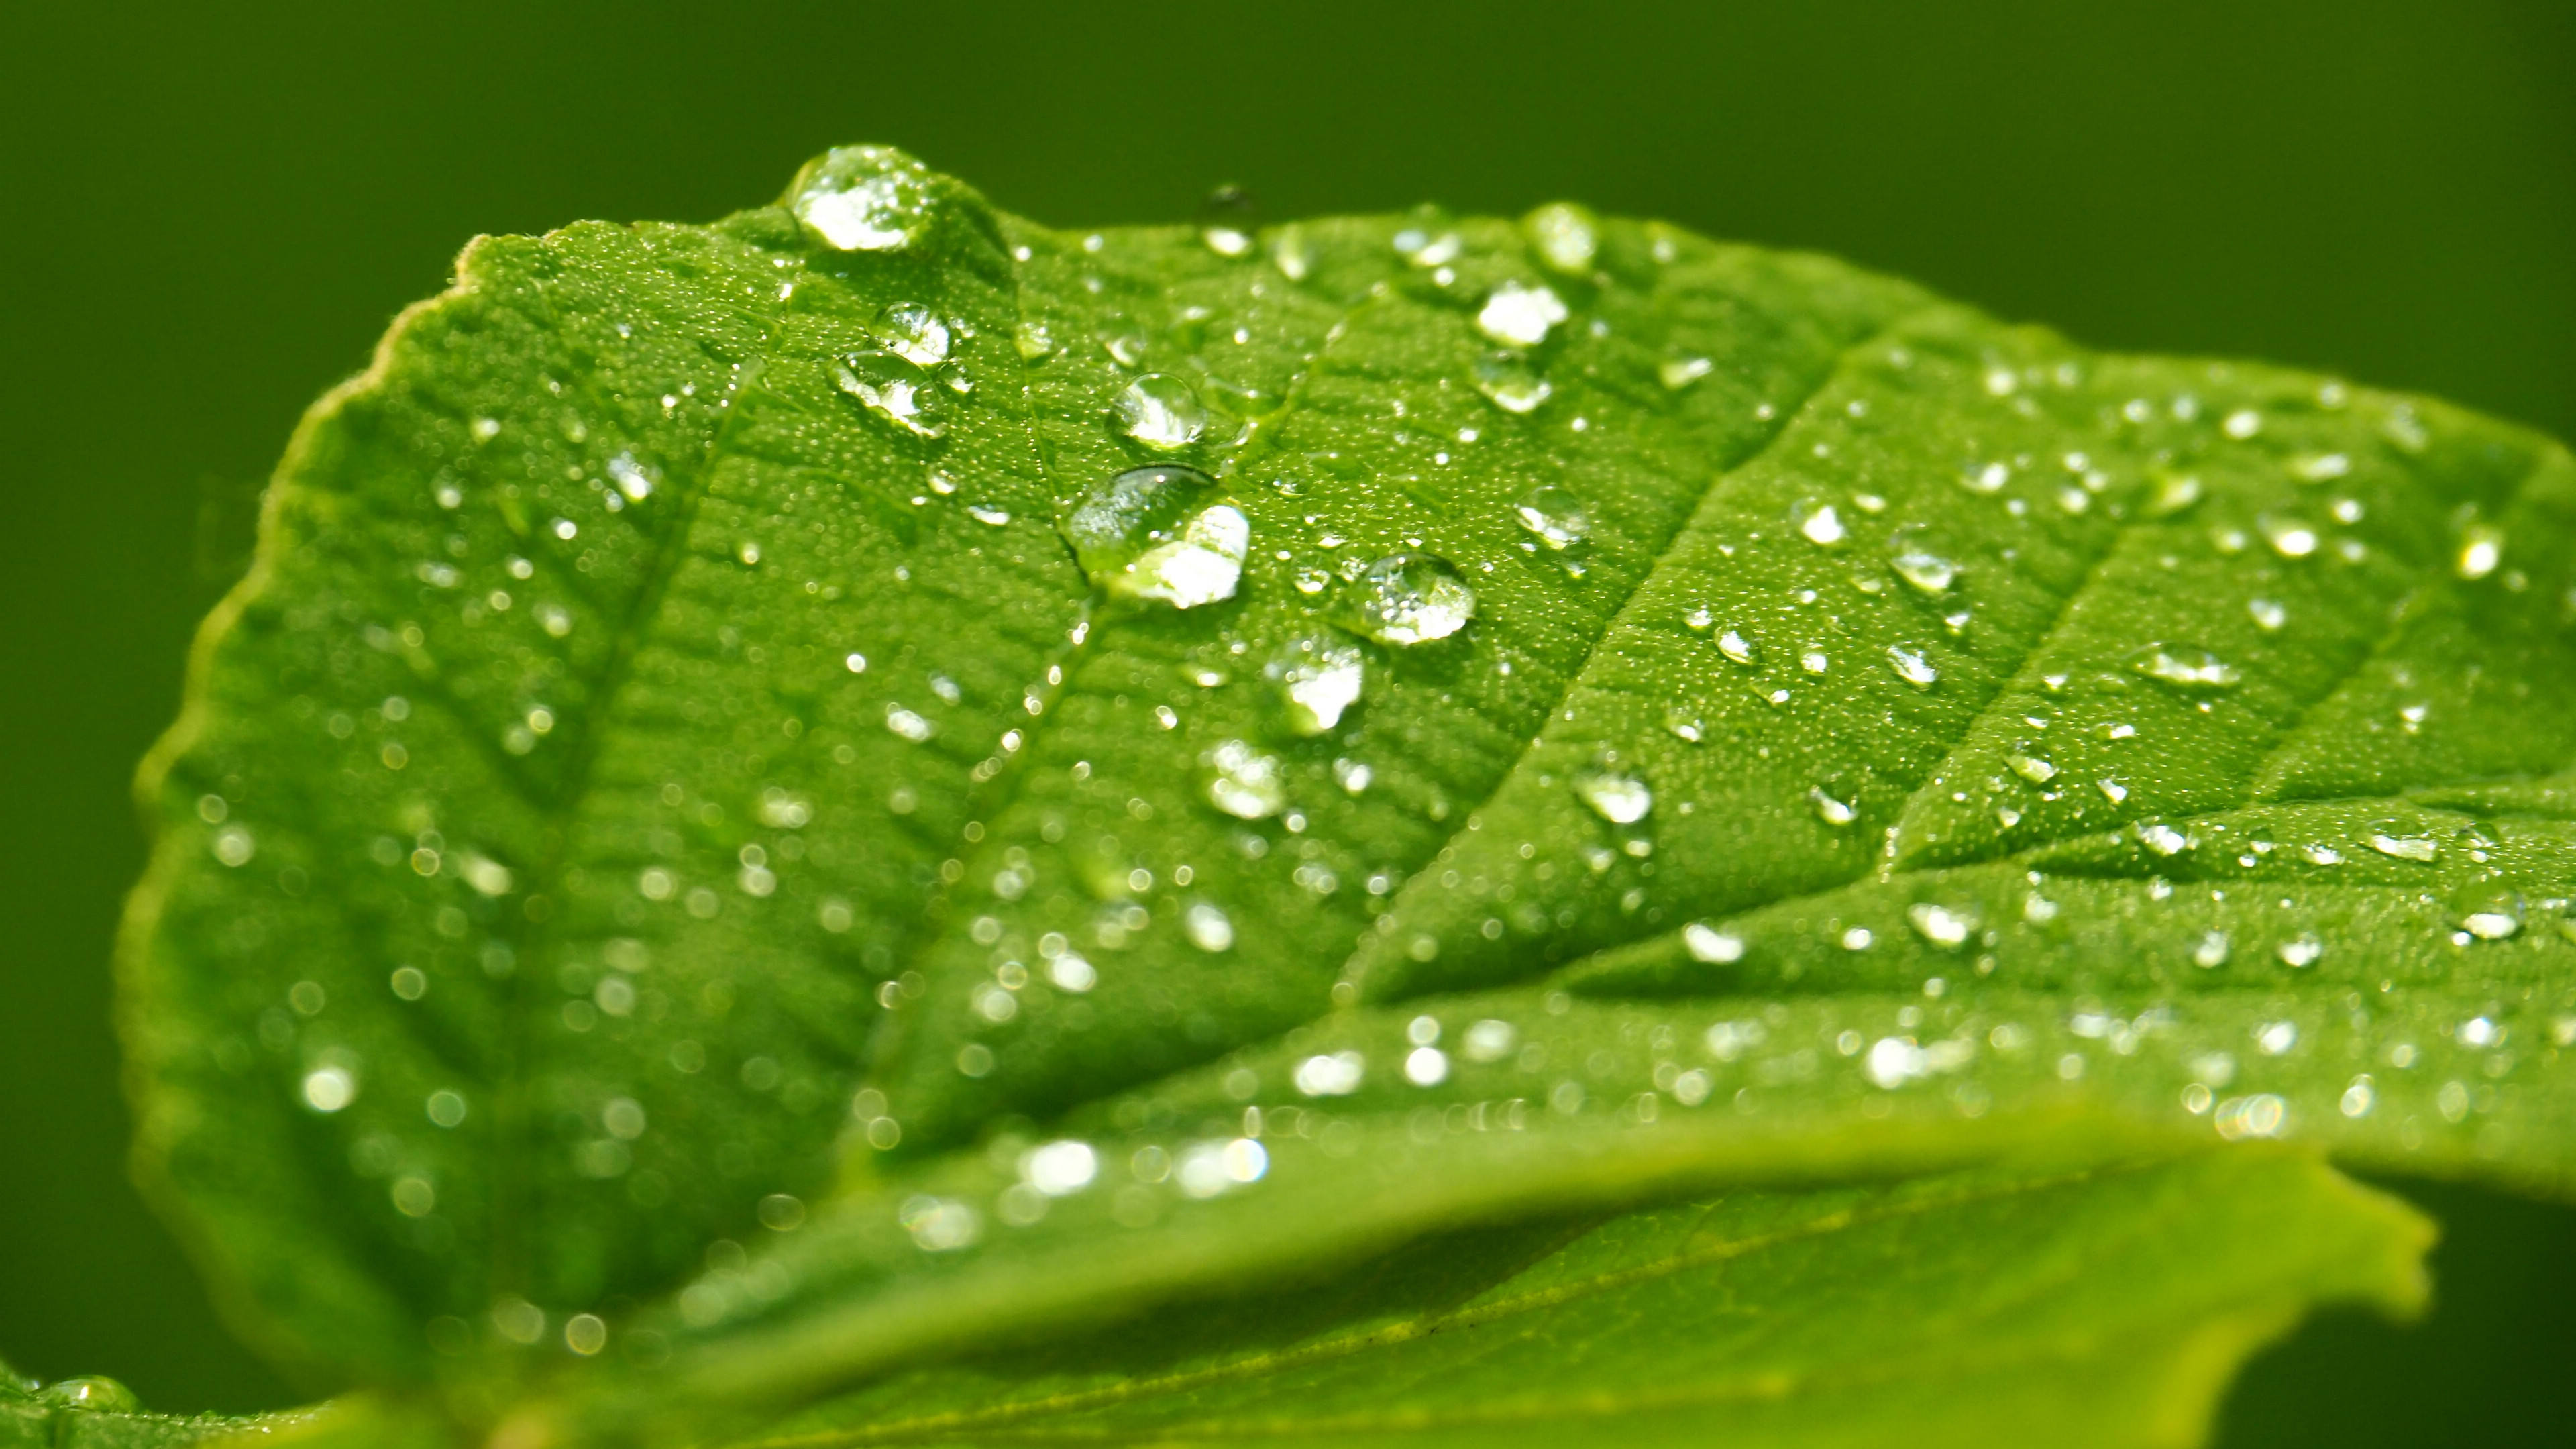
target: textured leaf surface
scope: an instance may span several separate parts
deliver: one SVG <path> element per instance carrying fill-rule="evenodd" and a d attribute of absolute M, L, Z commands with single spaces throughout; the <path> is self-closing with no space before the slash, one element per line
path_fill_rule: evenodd
<path fill-rule="evenodd" d="M 470 1416 L 501 1413 L 509 1380 L 614 1346 L 672 1393 L 775 1410 L 888 1367 L 1249 1279 L 1365 1261 L 1429 1232 L 2009 1158 L 2027 1173 L 2279 1137 L 2373 1166 L 2569 1187 L 2576 880 L 2576 464 L 2547 441 L 2441 406 L 2258 367 L 2097 355 L 1848 268 L 1551 207 L 1519 226 L 1424 213 L 1234 233 L 1044 231 L 882 153 L 851 150 L 812 167 L 785 203 L 705 227 L 581 225 L 542 239 L 486 239 L 300 432 L 271 496 L 260 561 L 205 631 L 186 714 L 145 773 L 161 844 L 129 920 L 125 965 L 145 1164 L 270 1346 L 329 1380 L 449 1382 Z M 1054 520 L 1149 463 L 1203 469 L 1195 524 L 1078 559 Z M 2169 1350 L 2252 1309 L 2173 1306 Z"/>

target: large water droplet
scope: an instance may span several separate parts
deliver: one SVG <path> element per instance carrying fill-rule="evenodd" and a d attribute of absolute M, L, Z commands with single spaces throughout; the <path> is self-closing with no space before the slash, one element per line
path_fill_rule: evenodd
<path fill-rule="evenodd" d="M 1207 786 L 1208 799 L 1222 811 L 1243 820 L 1259 819 L 1278 813 L 1286 804 L 1284 772 L 1280 761 L 1241 740 L 1226 740 L 1217 745 L 1207 756 L 1212 773 Z"/>
<path fill-rule="evenodd" d="M 1564 275 L 1581 276 L 1590 270 L 1598 245 L 1598 223 L 1587 209 L 1568 203 L 1554 203 L 1538 207 L 1523 220 L 1523 231 L 1546 266 Z"/>
<path fill-rule="evenodd" d="M 1811 542 L 1819 546 L 1833 546 L 1841 543 L 1847 535 L 1847 531 L 1834 506 L 1828 504 L 1802 508 L 1798 526 L 1801 533 Z"/>
<path fill-rule="evenodd" d="M 41 1401 L 53 1405 L 106 1413 L 133 1414 L 142 1412 L 141 1400 L 131 1389 L 113 1378 L 93 1375 L 64 1379 L 47 1386 L 35 1396 Z M 83 1442 L 88 1442 L 88 1435 L 73 1431 L 66 1437 L 77 1437 Z"/>
<path fill-rule="evenodd" d="M 2464 529 L 2455 565 L 2459 578 L 2472 581 L 2485 578 L 2494 571 L 2501 561 L 2505 540 L 2503 533 L 2491 525 L 2476 524 Z"/>
<path fill-rule="evenodd" d="M 1925 593 L 1940 593 L 1946 591 L 1955 580 L 1958 570 L 1952 562 L 1910 544 L 1898 552 L 1892 562 L 1892 568 L 1909 584 Z"/>
<path fill-rule="evenodd" d="M 1569 317 L 1568 309 L 1552 290 L 1543 285 L 1534 286 L 1507 280 L 1493 289 L 1476 318 L 1478 328 L 1488 338 L 1507 347 L 1528 348 L 1542 344 L 1551 328 Z"/>
<path fill-rule="evenodd" d="M 1118 397 L 1114 409 L 1124 432 L 1149 447 L 1166 451 L 1184 447 L 1198 440 L 1206 428 L 1207 414 L 1195 391 L 1180 379 L 1164 374 L 1148 374 L 1138 377 Z"/>
<path fill-rule="evenodd" d="M 1479 359 L 1474 367 L 1476 388 L 1498 407 L 1512 414 L 1528 414 L 1552 396 L 1552 385 L 1526 361 L 1512 353 L 1493 353 Z"/>
<path fill-rule="evenodd" d="M 1938 673 L 1922 653 L 1910 650 L 1900 645 L 1890 645 L 1888 652 L 1891 666 L 1901 679 L 1919 689 L 1929 689 L 1937 682 Z"/>
<path fill-rule="evenodd" d="M 1232 597 L 1249 544 L 1249 522 L 1239 508 L 1217 499 L 1218 484 L 1199 470 L 1177 465 L 1157 465 L 1121 472 L 1059 515 L 1058 524 L 1086 574 L 1112 597 L 1157 600 L 1185 609 Z"/>
<path fill-rule="evenodd" d="M 1971 906 L 1955 906 L 1932 903 L 1918 903 L 1908 908 L 1908 920 L 1916 932 L 1931 944 L 1947 949 L 1959 948 L 1976 932 L 1978 921 L 1977 911 Z"/>
<path fill-rule="evenodd" d="M 1613 824 L 1628 825 L 1643 819 L 1652 809 L 1652 791 L 1644 781 L 1612 769 L 1603 768 L 1584 771 L 1575 782 L 1576 793 L 1596 813 Z"/>
<path fill-rule="evenodd" d="M 949 399 L 928 374 L 890 353 L 862 352 L 849 354 L 835 367 L 835 381 L 840 389 L 863 404 L 872 413 L 919 437 L 936 439 L 944 435 Z"/>
<path fill-rule="evenodd" d="M 1282 699 L 1287 727 L 1292 734 L 1309 737 L 1333 729 L 1345 711 L 1362 696 L 1365 675 L 1362 654 L 1355 646 L 1324 636 L 1306 636 L 1289 643 L 1265 668 L 1265 675 L 1277 688 Z"/>
<path fill-rule="evenodd" d="M 791 185 L 789 207 L 808 237 L 842 251 L 886 251 L 906 248 L 924 235 L 934 217 L 930 172 L 902 152 L 878 145 L 835 148 L 806 166 Z"/>
<path fill-rule="evenodd" d="M 1475 616 L 1475 595 L 1450 563 L 1431 555 L 1393 555 L 1377 560 L 1360 573 L 1346 597 L 1359 629 L 1378 642 L 1406 646 L 1443 639 L 1459 631 Z"/>
<path fill-rule="evenodd" d="M 2241 681 L 2240 671 L 2206 651 L 2151 643 L 2132 656 L 2128 665 L 2133 671 L 2178 689 L 2197 692 L 2221 691 L 2233 687 Z"/>
<path fill-rule="evenodd" d="M 2258 520 L 2258 526 L 2275 552 L 2286 558 L 2303 558 L 2315 552 L 2320 540 L 2314 527 L 2297 518 L 2272 515 L 2265 515 Z"/>
<path fill-rule="evenodd" d="M 1586 506 L 1569 491 L 1552 485 L 1540 485 L 1524 495 L 1514 510 L 1516 519 L 1545 547 L 1556 554 L 1569 574 L 1578 578 L 1584 575 L 1591 523 Z"/>
<path fill-rule="evenodd" d="M 1199 902 L 1191 905 L 1184 914 L 1184 930 L 1193 944 L 1203 951 L 1214 953 L 1228 951 L 1235 942 L 1235 931 L 1227 914 L 1213 903 Z"/>
<path fill-rule="evenodd" d="M 1759 647 L 1736 629 L 1730 627 L 1719 636 L 1718 645 L 1724 657 L 1737 665 L 1751 667 L 1759 663 Z"/>
<path fill-rule="evenodd" d="M 1225 185 L 1212 190 L 1199 208 L 1200 239 L 1219 256 L 1238 258 L 1249 255 L 1253 250 L 1257 210 L 1249 193 L 1241 186 Z"/>
<path fill-rule="evenodd" d="M 917 302 L 898 301 L 888 304 L 877 316 L 876 333 L 890 351 L 919 367 L 933 367 L 947 359 L 951 341 L 950 329 L 931 309 Z"/>

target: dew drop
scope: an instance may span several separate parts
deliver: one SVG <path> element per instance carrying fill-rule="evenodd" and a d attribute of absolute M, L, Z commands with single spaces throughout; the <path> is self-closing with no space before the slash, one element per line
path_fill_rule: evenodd
<path fill-rule="evenodd" d="M 2461 926 L 2471 936 L 2484 941 L 2502 940 L 2517 934 L 2521 928 L 2521 921 L 2514 915 L 2502 910 L 2472 911 L 2462 917 Z"/>
<path fill-rule="evenodd" d="M 2141 823 L 2133 827 L 2136 836 L 2143 845 L 2159 856 L 2172 857 L 2190 849 L 2194 843 L 2191 838 L 2171 825 L 2160 823 Z"/>
<path fill-rule="evenodd" d="M 878 313 L 875 331 L 888 350 L 919 367 L 932 367 L 947 359 L 951 340 L 950 329 L 931 309 L 917 302 L 897 301 L 889 304 Z"/>
<path fill-rule="evenodd" d="M 1480 357 L 1473 368 L 1476 389 L 1505 412 L 1518 415 L 1531 413 L 1552 395 L 1552 385 L 1526 361 L 1516 354 L 1505 352 Z"/>
<path fill-rule="evenodd" d="M 341 1111 L 353 1101 L 357 1092 L 356 1079 L 350 1071 L 340 1065 L 325 1065 L 308 1072 L 301 1080 L 300 1093 L 305 1103 L 315 1111 L 327 1114 Z"/>
<path fill-rule="evenodd" d="M 983 1221 L 973 1207 L 961 1201 L 918 1194 L 906 1200 L 898 1211 L 898 1223 L 908 1232 L 916 1247 L 926 1252 L 948 1252 L 967 1248 L 980 1241 Z"/>
<path fill-rule="evenodd" d="M 1048 978 L 1058 989 L 1077 994 L 1088 992 L 1098 983 L 1097 969 L 1086 958 L 1066 950 L 1047 963 L 1046 970 Z"/>
<path fill-rule="evenodd" d="M 1288 731 L 1299 736 L 1317 736 L 1336 727 L 1345 711 L 1362 696 L 1365 680 L 1364 663 L 1359 648 L 1323 635 L 1309 635 L 1290 642 L 1265 666 L 1264 675 L 1278 690 Z"/>
<path fill-rule="evenodd" d="M 141 1414 L 143 1406 L 138 1396 L 120 1381 L 104 1376 L 90 1375 L 64 1379 L 46 1386 L 35 1396 L 45 1404 L 102 1413 Z M 92 1442 L 92 1436 L 79 1428 L 65 1424 L 46 1434 L 46 1442 Z M 24 1442 L 33 1443 L 34 1425 L 28 1425 L 31 1437 Z M 124 1436 L 101 1434 L 99 1440 Z"/>
<path fill-rule="evenodd" d="M 1587 770 L 1578 776 L 1574 787 L 1578 796 L 1602 818 L 1614 824 L 1629 826 L 1644 818 L 1652 809 L 1652 795 L 1647 783 L 1632 776 L 1609 769 Z"/>
<path fill-rule="evenodd" d="M 2267 631 L 2277 631 L 2286 623 L 2287 611 L 2283 605 L 2273 600 L 2258 598 L 2249 601 L 2247 611 L 2258 627 Z"/>
<path fill-rule="evenodd" d="M 807 164 L 790 187 L 790 209 L 808 237 L 841 251 L 888 251 L 906 248 L 927 231 L 934 214 L 928 169 L 897 150 L 878 146 L 838 147 Z"/>
<path fill-rule="evenodd" d="M 1759 648 L 1737 630 L 1730 627 L 1719 636 L 1718 643 L 1721 653 L 1730 661 L 1740 666 L 1753 667 L 1759 662 Z"/>
<path fill-rule="evenodd" d="M 1116 400 L 1115 412 L 1124 433 L 1149 447 L 1166 452 L 1196 443 L 1205 430 L 1208 416 L 1195 391 L 1186 382 L 1166 374 L 1145 374 L 1132 381 Z"/>
<path fill-rule="evenodd" d="M 1977 929 L 1977 914 L 1973 909 L 1930 903 L 1918 903 L 1908 908 L 1908 921 L 1917 933 L 1933 945 L 1946 949 L 1956 949 L 1965 943 Z"/>
<path fill-rule="evenodd" d="M 1820 786 L 1808 791 L 1808 797 L 1819 818 L 1830 826 L 1843 827 L 1852 824 L 1857 818 L 1857 810 L 1853 805 L 1833 797 Z"/>
<path fill-rule="evenodd" d="M 1703 922 L 1693 922 L 1683 929 L 1683 944 L 1693 959 L 1706 964 L 1730 964 L 1740 961 L 1745 953 L 1745 943 L 1739 936 L 1719 930 Z"/>
<path fill-rule="evenodd" d="M 1313 248 L 1303 228 L 1293 223 L 1278 229 L 1273 233 L 1269 251 L 1271 260 L 1283 276 L 1292 282 L 1302 281 L 1310 274 L 1313 264 Z"/>
<path fill-rule="evenodd" d="M 1820 546 L 1829 547 L 1842 543 L 1848 533 L 1835 508 L 1828 504 L 1804 510 L 1798 524 L 1799 530 L 1810 542 Z"/>
<path fill-rule="evenodd" d="M 1888 650 L 1891 666 L 1899 677 L 1918 689 L 1928 690 L 1937 682 L 1938 674 L 1922 653 L 1906 649 L 1900 645 L 1891 645 Z"/>
<path fill-rule="evenodd" d="M 622 497 L 631 503 L 642 503 L 654 492 L 655 481 L 650 472 L 639 463 L 631 452 L 621 452 L 608 462 L 606 469 Z"/>
<path fill-rule="evenodd" d="M 2504 541 L 2501 531 L 2489 525 L 2473 525 L 2464 531 L 2455 564 L 2457 575 L 2465 580 L 2480 580 L 2494 572 L 2501 560 Z"/>
<path fill-rule="evenodd" d="M 2258 520 L 2258 525 L 2273 550 L 2284 558 L 2304 558 L 2314 553 L 2320 541 L 2314 527 L 2296 518 L 2266 514 Z"/>
<path fill-rule="evenodd" d="M 1524 495 L 1513 511 L 1517 520 L 1540 544 L 1560 556 L 1560 561 L 1572 576 L 1581 577 L 1585 571 L 1582 560 L 1588 549 L 1591 524 L 1588 511 L 1582 501 L 1567 490 L 1552 485 L 1539 485 Z"/>
<path fill-rule="evenodd" d="M 1590 271 L 1598 246 L 1598 224 L 1592 213 L 1578 205 L 1559 202 L 1538 207 L 1523 220 L 1524 233 L 1544 264 L 1564 275 L 1581 276 Z"/>
<path fill-rule="evenodd" d="M 2197 504 L 2205 494 L 2203 486 L 2198 476 L 2180 475 L 2160 478 L 2147 506 L 2147 512 L 2154 517 L 2169 517 L 2182 513 Z"/>
<path fill-rule="evenodd" d="M 1206 789 L 1209 800 L 1220 810 L 1239 819 L 1258 819 L 1277 814 L 1286 804 L 1284 773 L 1280 760 L 1241 740 L 1226 740 L 1215 746 L 1208 757 L 1211 773 Z"/>
<path fill-rule="evenodd" d="M 1257 210 L 1249 193 L 1241 186 L 1225 185 L 1212 190 L 1202 203 L 1199 212 L 1200 239 L 1210 250 L 1223 257 L 1234 259 L 1249 255 L 1254 249 L 1254 234 Z"/>
<path fill-rule="evenodd" d="M 1301 1060 L 1293 1070 L 1292 1081 L 1301 1094 L 1312 1097 L 1349 1095 L 1357 1090 L 1364 1077 L 1364 1059 L 1359 1052 L 1345 1050 L 1329 1054 L 1314 1055 Z"/>
<path fill-rule="evenodd" d="M 2241 672 L 2205 651 L 2151 643 L 2130 657 L 2129 669 L 2167 685 L 2190 692 L 2213 692 L 2232 688 L 2241 681 Z"/>
<path fill-rule="evenodd" d="M 1204 952 L 1217 953 L 1229 950 L 1235 942 L 1235 931 L 1227 914 L 1213 903 L 1197 902 L 1188 907 L 1183 918 L 1184 932 L 1193 945 Z"/>
<path fill-rule="evenodd" d="M 1901 578 L 1918 590 L 1935 594 L 1947 591 L 1958 576 L 1957 566 L 1950 561 L 1916 547 L 1909 546 L 1898 553 L 1892 562 L 1892 566 Z"/>
<path fill-rule="evenodd" d="M 1570 315 L 1565 305 L 1550 288 L 1506 280 L 1491 291 L 1475 320 L 1479 330 L 1488 338 L 1507 347 L 1528 348 L 1542 344 L 1552 326 L 1565 321 Z"/>
<path fill-rule="evenodd" d="M 1231 598 L 1235 592 L 1250 542 L 1249 521 L 1237 506 L 1217 500 L 1218 485 L 1203 472 L 1179 465 L 1155 465 L 1120 473 L 1059 514 L 1058 525 L 1088 577 L 1112 597 L 1162 601 L 1182 610 Z"/>
<path fill-rule="evenodd" d="M 1469 586 L 1448 561 L 1426 554 L 1399 554 L 1375 560 L 1357 576 L 1347 602 L 1359 630 L 1380 643 L 1405 646 L 1444 639 L 1460 631 L 1475 615 L 1476 600 Z"/>
<path fill-rule="evenodd" d="M 835 385 L 876 415 L 916 436 L 933 439 L 943 436 L 947 425 L 948 398 L 928 375 L 888 352 L 860 352 L 845 355 L 835 367 Z"/>

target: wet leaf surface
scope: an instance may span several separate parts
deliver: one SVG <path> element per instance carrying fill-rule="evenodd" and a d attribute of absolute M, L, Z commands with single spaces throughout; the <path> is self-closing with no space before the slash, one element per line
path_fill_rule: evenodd
<path fill-rule="evenodd" d="M 2260 1274 L 2222 1255 L 2093 1333 L 2060 1303 L 1995 1340 L 2088 1363 L 2188 1443 L 2227 1367 L 2315 1296 L 2398 1305 L 2413 1226 L 2262 1144 L 2563 1194 L 2576 1158 L 2565 1050 L 2575 1040 L 2576 464 L 2547 440 L 2437 404 L 2259 366 L 2096 354 L 1841 265 L 1552 206 L 1519 224 L 1422 213 L 1245 229 L 1048 232 L 889 152 L 850 147 L 808 167 L 781 204 L 703 227 L 591 224 L 469 248 L 454 290 L 407 313 L 368 372 L 316 406 L 272 489 L 259 560 L 204 633 L 185 715 L 145 771 L 161 843 L 128 922 L 126 1010 L 148 1173 L 271 1351 L 331 1382 L 441 1386 L 455 1414 L 615 1435 L 744 1424 L 897 1370 L 960 1402 L 1048 1396 L 1177 1355 L 1251 1364 L 1214 1307 L 1205 1342 L 1132 1330 L 996 1391 L 984 1348 L 1379 1261 L 1435 1234 L 1481 1293 L 1551 1268 L 1499 1246 L 1573 1213 L 1651 1238 L 1739 1211 L 1829 1214 L 1864 1182 L 1975 1168 L 2062 1212 L 2064 1252 L 2104 1251 L 2151 1183 L 2199 1180 L 2220 1216 L 2277 1199 L 2336 1227 Z M 1524 1423 L 1621 1390 L 1630 1299 L 1594 1294 L 1535 1333 L 1567 1371 L 1508 1370 Z M 1046 1420 L 1064 1435 L 1249 1435 L 1261 1387 L 1140 1396 Z M 1839 1232 L 1769 1309 L 1795 1343 L 1872 1309 L 1833 1297 L 1890 1250 Z M 2032 1241 L 2008 1210 L 1950 1204 L 1918 1218 L 1938 1297 L 1940 1264 L 2013 1257 Z M 1308 1434 L 1400 1412 L 1411 1347 L 1337 1366 Z M 906 1434 L 876 1390 L 817 1411 L 833 1433 Z M 1770 1370 L 1750 1347 L 1688 1371 L 1713 1405 Z M 1789 1397 L 1745 1422 L 1780 1442 L 1846 1432 Z M 1847 1411 L 1913 1413 L 1901 1372 Z"/>

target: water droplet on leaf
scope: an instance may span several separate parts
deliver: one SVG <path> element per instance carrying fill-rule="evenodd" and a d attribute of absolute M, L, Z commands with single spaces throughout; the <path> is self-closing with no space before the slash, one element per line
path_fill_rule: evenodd
<path fill-rule="evenodd" d="M 1949 561 L 1916 547 L 1908 546 L 1899 552 L 1892 562 L 1892 568 L 1909 584 L 1925 593 L 1940 593 L 1946 591 L 1956 579 L 1957 567 Z"/>
<path fill-rule="evenodd" d="M 931 376 L 890 353 L 862 352 L 846 355 L 835 368 L 835 384 L 876 415 L 917 436 L 934 440 L 946 431 L 948 401 Z"/>
<path fill-rule="evenodd" d="M 926 233 L 935 215 L 929 170 L 899 151 L 878 145 L 835 148 L 806 166 L 791 185 L 788 205 L 808 237 L 841 251 L 886 251 L 907 248 Z"/>
<path fill-rule="evenodd" d="M 2233 688 L 2241 679 L 2240 671 L 2206 651 L 2152 643 L 2132 656 L 2128 665 L 2133 671 L 2178 689 L 2193 692 L 2213 692 Z"/>
<path fill-rule="evenodd" d="M 1205 429 L 1208 416 L 1195 391 L 1180 379 L 1164 374 L 1146 374 L 1135 379 L 1120 395 L 1114 408 L 1123 432 L 1149 447 L 1168 452 L 1198 441 Z"/>
<path fill-rule="evenodd" d="M 899 301 L 888 304 L 877 316 L 876 333 L 890 351 L 919 367 L 932 367 L 946 360 L 951 340 L 949 327 L 926 306 L 916 302 Z"/>
<path fill-rule="evenodd" d="M 1381 643 L 1406 646 L 1443 639 L 1460 631 L 1475 615 L 1475 598 L 1471 589 L 1453 566 L 1433 555 L 1392 555 L 1369 564 L 1354 580 L 1346 601 L 1359 630 Z"/>
<path fill-rule="evenodd" d="M 1581 276 L 1590 270 L 1598 245 L 1598 223 L 1588 209 L 1569 203 L 1552 203 L 1533 210 L 1523 221 L 1523 231 L 1546 266 L 1564 275 Z"/>
<path fill-rule="evenodd" d="M 1219 743 L 1208 756 L 1212 774 L 1207 786 L 1208 799 L 1221 811 L 1241 819 L 1258 819 L 1277 814 L 1286 804 L 1284 773 L 1280 760 L 1239 739 Z"/>
<path fill-rule="evenodd" d="M 1163 601 L 1184 609 L 1231 598 L 1237 585 L 1250 542 L 1249 521 L 1237 506 L 1218 500 L 1219 486 L 1202 471 L 1178 465 L 1155 465 L 1121 472 L 1059 515 L 1058 525 L 1087 576 L 1112 597 Z"/>
<path fill-rule="evenodd" d="M 1336 727 L 1346 709 L 1361 697 L 1366 674 L 1359 648 L 1325 636 L 1306 636 L 1291 642 L 1265 666 L 1265 676 L 1278 689 L 1289 733 L 1301 736 L 1319 735 Z"/>
<path fill-rule="evenodd" d="M 1585 771 L 1575 781 L 1577 795 L 1605 820 L 1618 825 L 1634 824 L 1645 817 L 1652 809 L 1652 794 L 1647 784 L 1631 775 L 1605 768 Z"/>
<path fill-rule="evenodd" d="M 1552 396 L 1552 385 L 1525 360 L 1512 353 L 1494 353 L 1479 359 L 1474 367 L 1476 388 L 1498 407 L 1511 414 L 1528 414 Z"/>
<path fill-rule="evenodd" d="M 1540 485 L 1524 495 L 1515 508 L 1515 517 L 1538 542 L 1557 555 L 1569 574 L 1579 578 L 1584 574 L 1583 556 L 1588 552 L 1591 522 L 1583 502 L 1567 490 L 1551 485 Z"/>
<path fill-rule="evenodd" d="M 1532 348 L 1544 341 L 1550 329 L 1570 316 L 1564 302 L 1548 287 L 1506 280 L 1493 289 L 1475 320 L 1480 331 L 1494 342 L 1513 348 Z"/>

